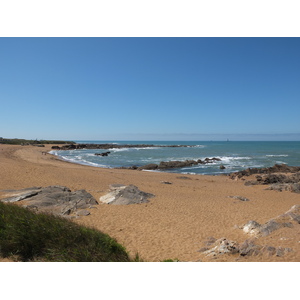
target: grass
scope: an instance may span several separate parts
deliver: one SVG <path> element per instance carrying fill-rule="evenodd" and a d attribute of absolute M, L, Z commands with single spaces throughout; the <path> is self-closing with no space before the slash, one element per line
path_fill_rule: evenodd
<path fill-rule="evenodd" d="M 108 235 L 94 229 L 88 228 L 74 223 L 61 217 L 41 213 L 37 214 L 25 208 L 12 204 L 5 204 L 0 202 L 0 256 L 5 257 L 17 257 L 17 261 L 82 262 L 120 262 L 139 261 L 138 256 L 133 260 L 130 258 L 125 248 Z"/>

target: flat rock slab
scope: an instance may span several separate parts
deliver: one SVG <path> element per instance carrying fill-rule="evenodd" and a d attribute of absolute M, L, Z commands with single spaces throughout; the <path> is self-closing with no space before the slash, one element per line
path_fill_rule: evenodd
<path fill-rule="evenodd" d="M 18 202 L 22 203 L 22 206 L 36 211 L 37 212 L 46 212 L 58 215 L 64 216 L 68 216 L 74 213 L 77 215 L 88 215 L 86 209 L 94 205 L 98 205 L 98 203 L 95 199 L 91 194 L 84 190 L 80 190 L 73 192 L 68 188 L 63 186 L 50 186 L 46 187 L 36 187 L 24 189 L 20 190 L 10 191 L 6 194 L 6 198 L 1 200 L 3 202 L 10 202 L 8 203 Z M 85 210 L 84 212 L 80 212 L 81 210 Z"/>
<path fill-rule="evenodd" d="M 99 199 L 102 202 L 108 204 L 119 205 L 123 205 L 136 204 L 145 203 L 149 202 L 148 198 L 151 198 L 155 196 L 152 194 L 141 191 L 136 186 L 132 185 L 127 185 L 129 186 L 118 184 L 112 184 L 114 185 L 110 185 L 110 192 Z"/>

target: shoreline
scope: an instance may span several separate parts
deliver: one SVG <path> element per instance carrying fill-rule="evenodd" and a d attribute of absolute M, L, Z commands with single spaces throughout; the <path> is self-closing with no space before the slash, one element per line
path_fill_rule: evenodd
<path fill-rule="evenodd" d="M 110 184 L 134 184 L 141 190 L 155 195 L 149 203 L 120 206 L 101 204 L 95 209 L 91 209 L 91 215 L 78 218 L 73 222 L 95 228 L 108 234 L 124 246 L 131 255 L 138 254 L 145 261 L 161 261 L 165 259 L 176 259 L 183 261 L 300 261 L 300 248 L 299 237 L 300 231 L 298 227 L 280 229 L 272 235 L 259 239 L 260 245 L 270 245 L 276 247 L 289 247 L 294 250 L 281 257 L 271 256 L 242 257 L 235 255 L 224 255 L 216 258 L 206 257 L 199 250 L 207 239 L 212 236 L 218 239 L 223 237 L 240 242 L 249 238 L 237 227 L 251 220 L 263 223 L 287 211 L 294 205 L 300 203 L 300 195 L 286 191 L 282 192 L 265 190 L 266 186 L 245 186 L 243 179 L 233 180 L 227 176 L 211 175 L 199 175 L 165 172 L 141 172 L 133 170 L 96 167 L 69 162 L 49 153 L 45 155 L 41 152 L 50 151 L 51 145 L 47 145 L 43 148 L 29 146 L 1 145 L 0 144 L 0 197 L 4 197 L 4 190 L 26 188 L 36 186 L 64 185 L 73 190 L 85 189 L 94 196 L 97 201 L 108 192 Z M 228 197 L 237 195 L 247 197 L 251 201 L 245 202 Z M 161 182 L 172 182 L 165 185 Z M 179 177 L 186 177 L 190 179 L 183 179 Z"/>
<path fill-rule="evenodd" d="M 49 155 L 51 155 L 61 161 L 62 161 L 74 164 L 86 166 L 107 169 L 113 169 L 130 170 L 134 170 L 161 173 L 168 173 L 182 175 L 191 175 L 212 176 L 229 176 L 230 173 L 209 174 L 206 174 L 189 172 L 183 173 L 185 172 L 168 172 L 168 170 L 172 170 L 174 168 L 166 168 L 165 170 L 156 168 L 155 169 L 151 169 L 143 168 L 148 165 L 145 165 L 138 167 L 133 166 L 135 165 L 128 167 L 108 167 L 100 166 L 95 164 L 95 165 L 87 163 L 83 163 L 69 160 L 65 159 L 59 155 L 53 154 L 49 152 L 53 151 L 55 150 L 51 150 L 46 153 Z M 168 161 L 164 163 L 181 162 L 185 162 L 183 161 Z M 208 159 L 210 158 L 205 158 Z M 212 160 L 214 159 L 213 157 Z"/>

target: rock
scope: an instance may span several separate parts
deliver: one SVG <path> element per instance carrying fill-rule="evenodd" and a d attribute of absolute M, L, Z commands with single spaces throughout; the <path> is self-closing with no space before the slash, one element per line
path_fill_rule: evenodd
<path fill-rule="evenodd" d="M 98 205 L 98 203 L 91 194 L 84 190 L 80 190 L 73 192 L 68 188 L 63 186 L 50 186 L 43 188 L 34 188 L 23 190 L 16 191 L 12 192 L 19 195 L 0 200 L 4 202 L 9 202 L 22 201 L 22 205 L 30 209 L 32 209 L 38 212 L 48 212 L 56 215 L 65 216 L 74 213 L 78 210 L 89 208 L 93 205 Z"/>
<path fill-rule="evenodd" d="M 249 240 L 245 240 L 240 246 L 239 244 L 239 253 L 241 256 L 245 256 L 258 255 L 261 249 L 261 246 L 256 245 L 253 241 Z"/>
<path fill-rule="evenodd" d="M 234 254 L 238 253 L 238 245 L 236 242 L 229 240 L 225 239 L 227 238 L 222 238 L 220 239 L 219 239 L 214 243 L 212 248 L 203 252 L 208 256 L 214 256 L 222 254 Z"/>
<path fill-rule="evenodd" d="M 159 167 L 158 166 L 157 164 L 149 164 L 136 168 L 139 170 L 155 170 Z"/>
<path fill-rule="evenodd" d="M 124 186 L 126 185 L 122 185 L 116 184 L 118 185 L 111 185 L 110 188 L 111 191 L 107 194 L 101 197 L 100 198 L 99 200 L 104 203 L 116 205 L 123 205 L 136 204 L 145 203 L 149 202 L 148 198 L 154 197 L 154 195 L 149 193 L 144 192 L 139 190 L 136 186 L 132 185 Z"/>
<path fill-rule="evenodd" d="M 226 168 L 223 164 L 222 166 L 221 164 L 220 169 L 226 169 Z"/>
<path fill-rule="evenodd" d="M 172 184 L 172 182 L 165 181 L 161 181 L 162 184 Z"/>
<path fill-rule="evenodd" d="M 214 158 L 207 158 L 203 161 L 199 159 L 200 160 L 194 161 L 196 160 L 175 161 L 171 161 L 165 162 L 163 161 L 158 164 L 160 165 L 154 164 L 149 164 L 142 166 L 140 166 L 136 169 L 141 170 L 154 170 L 158 169 L 159 170 L 163 170 L 170 169 L 187 167 L 199 164 L 203 164 L 212 163 L 216 161 L 221 161 L 221 159 L 213 157 Z M 132 169 L 132 167 L 120 167 L 123 169 Z"/>
<path fill-rule="evenodd" d="M 193 160 L 188 160 L 184 161 L 175 161 L 163 162 L 163 161 L 158 165 L 158 169 L 162 170 L 165 169 L 181 168 L 183 167 L 192 166 L 197 164 L 197 162 Z"/>
<path fill-rule="evenodd" d="M 264 184 L 267 184 L 282 183 L 288 182 L 289 180 L 288 176 L 281 174 L 268 174 L 270 175 L 263 176 L 261 181 L 263 185 Z"/>
<path fill-rule="evenodd" d="M 90 212 L 86 210 L 80 210 L 75 214 L 78 216 L 86 216 L 90 215 Z"/>
<path fill-rule="evenodd" d="M 255 174 L 263 174 L 282 173 L 295 173 L 300 172 L 300 167 L 290 166 L 285 165 L 287 164 L 276 164 L 272 167 L 264 168 L 250 168 L 240 171 L 229 174 L 229 176 L 231 179 L 240 178 L 244 176 L 249 176 Z"/>
<path fill-rule="evenodd" d="M 250 201 L 248 198 L 240 196 L 229 196 L 230 198 L 237 199 L 241 201 Z"/>
<path fill-rule="evenodd" d="M 22 191 L 18 192 L 11 197 L 0 200 L 3 202 L 7 202 L 11 203 L 19 201 L 24 200 L 27 198 L 29 198 L 38 194 L 39 190 L 34 189 L 32 190 L 27 192 L 20 190 Z"/>
<path fill-rule="evenodd" d="M 257 222 L 252 220 L 248 222 L 247 222 L 242 228 L 245 233 L 254 235 L 259 234 L 259 229 L 260 231 L 261 225 Z"/>
<path fill-rule="evenodd" d="M 175 178 L 179 179 L 190 180 L 191 180 L 191 178 L 186 176 L 180 176 Z"/>
<path fill-rule="evenodd" d="M 299 224 L 300 224 L 300 205 L 295 205 L 291 207 L 291 209 L 286 212 L 283 216 L 285 216 L 289 217 L 290 220 L 294 221 Z"/>
<path fill-rule="evenodd" d="M 289 190 L 292 192 L 296 193 L 300 193 L 300 183 L 292 183 L 294 184 L 290 184 Z"/>
<path fill-rule="evenodd" d="M 272 233 L 272 232 L 284 227 L 288 227 L 289 228 L 293 227 L 293 223 L 291 222 L 295 222 L 296 224 L 300 224 L 300 205 L 294 205 L 290 210 L 283 214 L 278 216 L 275 218 L 270 220 L 264 224 L 260 224 L 255 221 L 252 220 L 248 222 L 244 225 L 242 227 L 243 231 L 247 234 L 253 235 L 258 237 L 261 236 L 266 236 Z"/>
<path fill-rule="evenodd" d="M 221 255 L 228 254 L 237 254 L 242 257 L 247 256 L 267 255 L 268 256 L 284 256 L 287 252 L 291 252 L 292 250 L 291 248 L 275 247 L 267 245 L 262 246 L 260 245 L 256 245 L 253 240 L 246 240 L 240 244 L 234 241 L 229 240 L 225 238 L 222 238 L 217 240 L 213 243 L 211 248 L 205 247 L 198 250 L 198 252 L 203 252 L 204 255 L 209 256 L 217 257 Z"/>
<path fill-rule="evenodd" d="M 290 185 L 288 184 L 273 184 L 269 186 L 266 190 L 274 190 L 282 192 L 282 191 L 286 191 L 290 190 Z"/>
<path fill-rule="evenodd" d="M 296 193 L 300 193 L 300 183 L 277 183 L 269 186 L 266 190 L 274 190 L 282 192 L 283 191 L 288 191 Z"/>
<path fill-rule="evenodd" d="M 100 156 L 108 156 L 108 154 L 112 153 L 109 151 L 107 152 L 100 153 L 96 153 L 93 155 Z"/>

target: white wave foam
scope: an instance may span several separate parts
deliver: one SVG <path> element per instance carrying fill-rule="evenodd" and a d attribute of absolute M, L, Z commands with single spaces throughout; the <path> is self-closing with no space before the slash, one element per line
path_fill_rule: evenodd
<path fill-rule="evenodd" d="M 143 148 L 137 147 L 131 147 L 127 148 L 111 148 L 107 150 L 115 152 L 120 152 L 134 150 L 147 150 L 158 149 L 161 147 L 141 147 Z"/>
<path fill-rule="evenodd" d="M 287 157 L 290 155 L 283 154 L 280 154 L 276 155 L 266 155 L 266 157 Z"/>
<path fill-rule="evenodd" d="M 225 156 L 221 157 L 223 156 L 218 156 L 215 158 L 219 158 L 223 161 L 224 160 L 249 160 L 253 158 L 250 157 L 241 157 Z"/>

